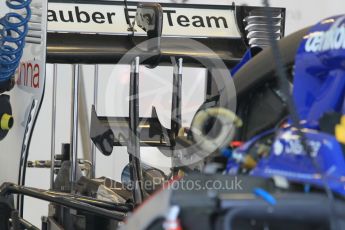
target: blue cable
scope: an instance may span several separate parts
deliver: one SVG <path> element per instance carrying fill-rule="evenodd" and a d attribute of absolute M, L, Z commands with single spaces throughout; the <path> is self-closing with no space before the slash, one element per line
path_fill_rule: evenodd
<path fill-rule="evenodd" d="M 254 193 L 256 196 L 261 198 L 271 205 L 276 205 L 277 202 L 275 198 L 269 193 L 263 189 L 259 188 L 255 188 L 254 191 Z"/>
<path fill-rule="evenodd" d="M 304 192 L 306 193 L 310 193 L 311 189 L 311 185 L 309 184 L 305 184 L 304 187 Z"/>
<path fill-rule="evenodd" d="M 0 83 L 8 81 L 14 76 L 16 70 L 20 63 L 23 54 L 23 50 L 25 46 L 25 38 L 28 32 L 28 24 L 30 20 L 31 16 L 31 10 L 30 6 L 31 0 L 6 0 L 6 5 L 12 10 L 16 10 L 22 12 L 25 10 L 25 17 L 18 13 L 14 12 L 7 13 L 4 17 L 0 19 Z"/>
<path fill-rule="evenodd" d="M 231 158 L 232 157 L 232 153 L 233 153 L 232 149 L 226 148 L 222 148 L 224 149 L 220 149 L 222 150 L 220 151 L 222 156 L 227 158 Z"/>

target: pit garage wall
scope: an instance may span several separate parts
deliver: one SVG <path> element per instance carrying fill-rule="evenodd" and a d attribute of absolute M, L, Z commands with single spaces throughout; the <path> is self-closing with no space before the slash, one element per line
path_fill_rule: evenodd
<path fill-rule="evenodd" d="M 343 13 L 345 8 L 345 1 L 341 0 L 333 0 L 329 1 L 317 0 L 271 0 L 273 6 L 287 7 L 287 21 L 286 30 L 287 34 L 309 25 L 316 23 L 319 20 L 328 16 Z M 32 140 L 30 152 L 30 160 L 43 159 L 50 159 L 50 142 L 52 86 L 53 65 L 47 65 L 47 77 L 45 98 L 43 102 L 41 112 L 36 125 Z M 58 76 L 59 74 L 57 97 L 58 97 L 57 106 L 58 112 L 57 116 L 56 153 L 60 153 L 60 143 L 69 142 L 70 112 L 71 66 L 64 66 L 60 65 L 58 68 Z M 152 80 L 147 72 L 140 82 L 142 92 L 149 89 L 156 88 L 162 88 L 167 90 L 166 94 L 161 95 L 166 99 L 160 98 L 142 100 L 141 107 L 142 115 L 150 116 L 149 110 L 145 110 L 153 104 L 158 107 L 158 112 L 163 121 L 163 124 L 169 126 L 169 119 L 171 99 L 170 89 L 169 85 L 171 81 L 172 75 L 171 69 L 167 68 L 155 70 L 156 75 L 164 77 L 165 81 L 152 84 Z M 121 171 L 128 160 L 126 148 L 116 148 L 117 152 L 110 157 L 104 157 L 99 153 L 97 157 L 97 175 L 108 176 L 119 180 Z M 31 199 L 26 199 L 25 217 L 40 227 L 40 217 L 48 212 L 47 203 Z M 27 185 L 42 188 L 49 188 L 49 170 L 39 169 L 29 169 L 27 173 Z M 184 89 L 184 100 L 187 96 L 192 86 L 203 87 L 204 81 L 203 72 L 199 70 L 185 70 L 185 78 L 183 79 Z M 104 89 L 108 81 L 106 79 L 114 77 L 121 79 L 120 75 L 115 73 L 111 74 L 112 70 L 112 66 L 100 66 L 100 83 L 99 108 L 100 114 L 105 115 L 105 106 L 102 102 L 102 88 Z M 92 102 L 93 66 L 84 66 L 83 69 L 87 93 L 86 98 L 89 106 Z M 184 108 L 188 108 L 192 104 L 194 108 L 203 101 L 203 94 L 200 90 L 192 96 L 188 102 L 184 102 Z M 163 160 L 158 158 L 158 152 L 148 154 L 146 149 L 143 154 L 145 158 L 150 160 L 151 163 L 161 163 Z M 236 4 L 261 5 L 261 0 L 235 0 Z M 124 116 L 128 111 L 128 106 L 123 106 L 115 115 Z M 4 14 L 6 10 L 5 1 L 0 0 L 0 16 Z M 219 0 L 211 2 L 213 4 L 232 4 L 231 0 Z M 190 114 L 185 114 L 184 118 L 185 124 L 188 124 L 193 115 L 192 110 Z M 209 1 L 189 0 L 188 3 L 203 4 L 207 4 Z M 114 89 L 122 85 L 127 90 L 126 82 L 120 82 Z M 128 68 L 124 67 L 122 75 L 126 75 Z M 121 101 L 124 98 L 116 98 L 117 102 Z M 198 76 L 197 81 L 195 81 L 195 76 Z M 90 110 L 88 105 L 88 117 Z M 143 0 L 149 2 L 153 0 Z M 173 2 L 167 0 L 163 2 Z M 181 0 L 176 0 L 176 2 L 181 2 Z"/>

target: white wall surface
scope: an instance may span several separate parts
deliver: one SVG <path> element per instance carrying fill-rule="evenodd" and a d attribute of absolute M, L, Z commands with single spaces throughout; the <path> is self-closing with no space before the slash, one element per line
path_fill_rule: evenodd
<path fill-rule="evenodd" d="M 286 7 L 287 9 L 287 23 L 286 27 L 287 33 L 290 33 L 304 27 L 315 23 L 323 18 L 337 14 L 345 13 L 345 0 L 332 0 L 328 1 L 320 0 L 271 0 L 272 5 Z M 161 69 L 155 71 L 156 75 L 162 76 L 165 80 L 161 82 L 153 78 L 145 69 L 146 75 L 141 77 L 140 85 L 141 92 L 147 91 L 153 88 L 162 87 L 167 89 L 166 94 L 159 97 L 153 98 L 149 97 L 144 99 L 141 104 L 141 111 L 143 116 L 149 116 L 151 105 L 157 106 L 159 115 L 165 125 L 169 127 L 169 120 L 171 97 L 170 87 L 172 74 L 171 69 Z M 50 141 L 52 80 L 52 76 L 47 76 L 47 80 L 45 98 L 32 140 L 32 145 L 30 151 L 30 160 L 45 159 L 50 159 Z M 70 91 L 71 71 L 70 66 L 59 66 L 58 93 L 58 107 L 56 146 L 56 153 L 60 153 L 60 147 L 61 143 L 69 142 L 70 112 Z M 187 125 L 193 115 L 193 109 L 196 109 L 203 99 L 201 91 L 203 90 L 204 83 L 203 72 L 199 70 L 186 70 L 183 85 L 184 98 L 190 95 L 190 100 L 185 100 L 183 105 L 185 109 L 192 107 L 192 112 L 184 115 L 184 121 Z M 110 157 L 105 157 L 99 153 L 97 156 L 97 176 L 107 176 L 119 180 L 122 169 L 127 162 L 127 154 L 125 148 L 117 148 L 115 153 Z M 100 115 L 106 115 L 106 106 L 104 103 L 104 90 L 108 81 L 106 79 L 112 78 L 121 79 L 128 75 L 128 72 L 121 75 L 112 72 L 112 66 L 101 66 L 100 82 L 99 109 Z M 31 199 L 26 199 L 25 217 L 34 223 L 39 226 L 41 216 L 47 213 L 47 203 Z M 49 186 L 49 170 L 37 169 L 30 169 L 27 173 L 27 185 L 47 189 Z M 90 106 L 92 99 L 92 89 L 93 79 L 92 77 L 93 67 L 84 66 L 84 73 L 86 81 L 87 95 L 87 100 Z M 151 163 L 158 164 L 167 159 L 159 158 L 159 152 L 150 150 L 142 150 L 143 158 L 150 159 Z M 188 3 L 203 4 L 231 4 L 233 1 L 223 0 L 211 1 L 189 0 Z M 261 0 L 236 0 L 236 4 L 261 5 Z M 122 90 L 128 86 L 128 82 L 119 80 L 119 84 L 114 85 L 114 90 Z M 122 106 L 115 115 L 127 116 L 128 112 L 128 107 Z M 0 17 L 7 11 L 4 0 L 0 0 Z M 200 93 L 192 95 L 188 94 L 192 86 L 200 88 Z M 117 98 L 119 102 L 125 98 Z M 144 0 L 150 2 L 155 0 Z M 6 163 L 1 162 L 2 166 Z M 172 2 L 168 0 L 163 2 Z"/>

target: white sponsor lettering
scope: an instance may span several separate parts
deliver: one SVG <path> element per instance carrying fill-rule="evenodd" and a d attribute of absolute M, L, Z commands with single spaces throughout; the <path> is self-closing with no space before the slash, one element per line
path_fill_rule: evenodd
<path fill-rule="evenodd" d="M 322 32 L 323 31 L 312 33 L 310 34 L 308 40 L 306 41 L 305 50 L 307 52 L 322 52 L 326 51 L 333 50 L 345 49 L 345 24 L 341 24 L 345 17 L 342 17 L 334 23 L 334 25 L 328 31 Z"/>
<path fill-rule="evenodd" d="M 275 155 L 279 156 L 284 153 L 286 154 L 299 155 L 304 155 L 306 154 L 300 140 L 296 139 L 290 139 L 292 140 L 287 140 L 286 143 L 285 148 L 282 143 L 278 140 L 274 143 L 274 147 L 273 151 Z M 310 149 L 310 154 L 312 157 L 316 157 L 319 153 L 320 150 L 322 146 L 321 142 L 317 141 L 308 141 L 309 151 Z"/>

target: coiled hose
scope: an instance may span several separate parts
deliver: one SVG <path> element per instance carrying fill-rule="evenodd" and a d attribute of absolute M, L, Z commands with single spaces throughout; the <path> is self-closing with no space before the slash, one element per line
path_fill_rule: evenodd
<path fill-rule="evenodd" d="M 25 38 L 28 32 L 28 24 L 30 20 L 31 16 L 31 11 L 30 6 L 31 0 L 6 0 L 6 5 L 12 10 L 17 12 L 7 13 L 4 17 L 0 19 L 0 84 L 9 81 L 14 75 L 23 54 L 23 50 L 25 46 Z"/>
<path fill-rule="evenodd" d="M 193 137 L 196 143 L 200 146 L 202 150 L 206 151 L 207 153 L 211 153 L 215 151 L 219 148 L 222 148 L 228 146 L 230 142 L 234 137 L 236 129 L 242 126 L 242 121 L 236 114 L 229 110 L 222 108 L 215 107 L 213 108 L 208 108 L 204 110 L 199 111 L 195 116 L 192 122 L 191 129 L 193 133 Z"/>

